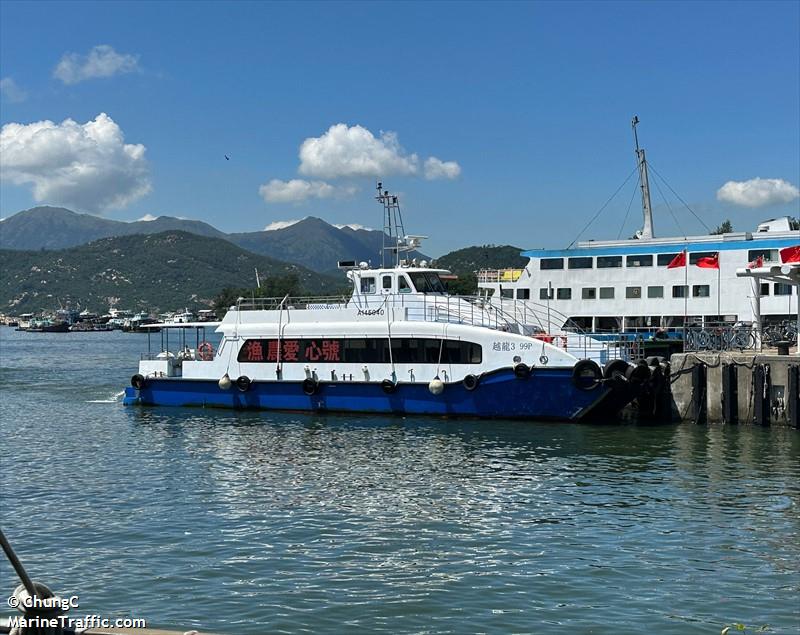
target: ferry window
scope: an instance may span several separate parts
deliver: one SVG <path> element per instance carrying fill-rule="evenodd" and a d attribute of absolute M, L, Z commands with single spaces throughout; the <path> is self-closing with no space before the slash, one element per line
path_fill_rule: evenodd
<path fill-rule="evenodd" d="M 562 300 L 567 300 L 571 299 L 571 288 L 557 288 L 557 299 Z"/>
<path fill-rule="evenodd" d="M 594 288 L 583 288 L 582 291 L 582 299 L 592 299 L 590 300 L 596 299 L 596 289 Z"/>
<path fill-rule="evenodd" d="M 564 258 L 545 258 L 540 260 L 540 266 L 542 270 L 560 269 L 564 268 Z"/>
<path fill-rule="evenodd" d="M 683 298 L 688 297 L 688 289 L 686 285 L 676 285 L 672 287 L 672 298 Z"/>
<path fill-rule="evenodd" d="M 647 298 L 664 298 L 664 290 L 663 286 L 647 286 Z"/>
<path fill-rule="evenodd" d="M 375 277 L 362 277 L 360 286 L 362 294 L 374 294 L 376 291 L 376 281 Z"/>
<path fill-rule="evenodd" d="M 634 267 L 653 266 L 653 255 L 634 255 L 626 257 L 626 267 Z"/>
<path fill-rule="evenodd" d="M 769 283 L 761 283 L 760 288 L 760 295 L 763 296 L 769 296 L 770 294 L 770 287 Z"/>
<path fill-rule="evenodd" d="M 672 253 L 668 254 L 657 254 L 657 266 L 665 266 L 670 264 L 679 254 L 677 253 Z M 672 297 L 678 297 L 677 295 Z"/>
<path fill-rule="evenodd" d="M 786 296 L 792 294 L 792 285 L 784 283 L 774 283 L 774 296 Z"/>
<path fill-rule="evenodd" d="M 390 290 L 392 287 L 392 279 L 391 275 L 386 275 L 382 276 L 382 288 L 385 290 Z"/>
<path fill-rule="evenodd" d="M 544 288 L 540 288 L 539 293 L 539 300 L 553 300 L 553 294 L 552 289 Z"/>
<path fill-rule="evenodd" d="M 597 268 L 622 268 L 622 256 L 597 256 Z"/>
<path fill-rule="evenodd" d="M 410 293 L 412 290 L 410 284 L 408 280 L 403 274 L 398 277 L 398 289 L 399 293 Z"/>
<path fill-rule="evenodd" d="M 410 274 L 410 276 L 414 286 L 418 292 L 425 293 L 443 293 L 446 291 L 444 285 L 438 275 L 433 272 L 415 272 Z"/>
<path fill-rule="evenodd" d="M 612 287 L 601 287 L 599 290 L 599 295 L 600 299 L 612 299 L 615 297 L 614 288 Z"/>
<path fill-rule="evenodd" d="M 583 269 L 592 268 L 593 264 L 592 261 L 592 257 L 574 257 L 568 259 L 568 269 Z"/>
<path fill-rule="evenodd" d="M 530 298 L 530 289 L 517 289 L 517 299 L 526 299 L 526 300 Z"/>
<path fill-rule="evenodd" d="M 764 263 L 781 263 L 777 249 L 756 249 L 748 251 L 748 263 L 755 261 L 759 257 L 763 258 Z"/>
<path fill-rule="evenodd" d="M 692 292 L 692 296 L 696 298 L 705 297 L 710 297 L 710 285 L 693 285 Z"/>
<path fill-rule="evenodd" d="M 513 289 L 502 289 L 501 287 L 501 296 L 502 298 L 506 298 L 513 299 Z"/>
<path fill-rule="evenodd" d="M 641 287 L 635 286 L 630 287 L 626 287 L 626 299 L 636 299 L 641 298 Z"/>
<path fill-rule="evenodd" d="M 695 253 L 689 253 L 689 263 L 695 265 L 693 264 L 697 264 L 698 260 L 702 258 L 707 258 L 716 256 L 718 252 L 697 252 Z"/>

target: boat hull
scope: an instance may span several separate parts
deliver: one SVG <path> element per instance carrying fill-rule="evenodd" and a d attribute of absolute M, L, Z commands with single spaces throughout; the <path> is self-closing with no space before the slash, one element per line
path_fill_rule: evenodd
<path fill-rule="evenodd" d="M 216 380 L 172 378 L 148 378 L 141 390 L 128 386 L 124 399 L 125 405 L 191 406 L 291 411 L 434 415 L 439 416 L 469 416 L 495 418 L 536 419 L 573 421 L 585 418 L 610 398 L 614 391 L 602 384 L 591 390 L 581 390 L 572 383 L 572 369 L 535 369 L 528 377 L 518 378 L 510 368 L 483 376 L 474 390 L 469 390 L 460 382 L 447 383 L 440 395 L 431 394 L 427 383 L 400 383 L 389 393 L 379 382 L 319 382 L 314 394 L 305 394 L 302 381 L 253 381 L 246 391 L 239 390 L 235 383 L 227 390 L 220 389 Z"/>

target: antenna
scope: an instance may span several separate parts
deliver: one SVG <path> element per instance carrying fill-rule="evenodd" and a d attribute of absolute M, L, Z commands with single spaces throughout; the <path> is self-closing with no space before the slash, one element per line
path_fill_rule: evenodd
<path fill-rule="evenodd" d="M 405 232 L 398 197 L 390 194 L 388 190 L 383 190 L 383 182 L 377 182 L 377 199 L 384 209 L 383 243 L 381 255 L 381 267 L 389 266 L 398 267 L 400 263 L 400 252 L 409 250 L 405 238 Z M 387 266 L 387 252 L 394 253 L 394 258 L 389 257 L 390 262 Z"/>
<path fill-rule="evenodd" d="M 631 124 L 633 130 L 638 167 L 639 171 L 642 194 L 643 226 L 641 233 L 641 238 L 646 239 L 651 239 L 654 237 L 653 232 L 653 223 L 647 167 L 644 149 L 640 149 L 638 140 L 638 136 L 636 127 L 639 123 L 638 116 L 634 116 Z"/>

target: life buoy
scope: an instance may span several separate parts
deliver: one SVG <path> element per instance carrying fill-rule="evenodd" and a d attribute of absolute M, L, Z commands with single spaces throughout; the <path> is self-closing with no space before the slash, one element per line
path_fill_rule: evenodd
<path fill-rule="evenodd" d="M 389 379 L 384 379 L 381 383 L 381 387 L 383 391 L 387 394 L 391 394 L 395 392 L 397 387 L 396 383 Z"/>
<path fill-rule="evenodd" d="M 238 389 L 242 392 L 246 392 L 250 387 L 252 382 L 250 378 L 246 376 L 239 376 L 235 382 Z"/>
<path fill-rule="evenodd" d="M 576 388 L 587 391 L 595 389 L 600 385 L 603 375 L 599 366 L 594 360 L 585 359 L 579 361 L 574 365 L 572 373 L 572 381 Z"/>
<path fill-rule="evenodd" d="M 463 378 L 462 383 L 465 389 L 469 391 L 472 391 L 476 389 L 479 383 L 479 377 L 473 374 L 468 374 Z"/>
<path fill-rule="evenodd" d="M 303 392 L 308 395 L 312 395 L 316 393 L 318 388 L 318 382 L 311 378 L 305 378 L 302 383 Z"/>
<path fill-rule="evenodd" d="M 213 359 L 214 353 L 213 345 L 208 341 L 204 341 L 198 346 L 197 353 L 199 359 L 205 361 L 209 361 Z"/>
<path fill-rule="evenodd" d="M 529 377 L 531 370 L 525 363 L 517 363 L 513 368 L 515 376 L 519 379 L 526 379 Z"/>
<path fill-rule="evenodd" d="M 131 380 L 131 384 L 135 389 L 140 390 L 145 387 L 146 383 L 146 378 L 142 375 L 137 373 L 132 376 Z"/>

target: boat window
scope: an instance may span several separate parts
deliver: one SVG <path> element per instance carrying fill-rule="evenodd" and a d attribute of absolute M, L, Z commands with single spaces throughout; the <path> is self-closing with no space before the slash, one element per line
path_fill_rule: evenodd
<path fill-rule="evenodd" d="M 626 299 L 636 299 L 641 298 L 641 287 L 637 286 L 630 286 L 626 288 Z"/>
<path fill-rule="evenodd" d="M 517 289 L 517 299 L 529 299 L 530 297 L 530 289 Z"/>
<path fill-rule="evenodd" d="M 564 330 L 571 331 L 591 331 L 593 318 L 590 316 L 570 316 L 563 326 Z"/>
<path fill-rule="evenodd" d="M 513 289 L 504 289 L 500 289 L 501 294 L 500 294 L 502 298 L 506 298 L 513 299 Z"/>
<path fill-rule="evenodd" d="M 686 285 L 674 285 L 672 288 L 672 298 L 683 298 L 688 297 L 688 289 Z"/>
<path fill-rule="evenodd" d="M 599 290 L 599 295 L 600 299 L 613 299 L 615 296 L 613 287 L 601 287 Z"/>
<path fill-rule="evenodd" d="M 405 275 L 399 275 L 398 278 L 398 289 L 399 293 L 410 293 L 412 290 L 409 282 Z"/>
<path fill-rule="evenodd" d="M 756 260 L 757 258 L 762 257 L 764 263 L 781 263 L 777 249 L 756 249 L 748 251 L 748 263 Z"/>
<path fill-rule="evenodd" d="M 237 361 L 244 363 L 256 363 L 277 362 L 280 349 L 280 362 L 293 363 L 319 362 L 352 363 L 390 363 L 389 338 L 347 338 L 327 339 L 318 338 L 314 339 L 247 339 L 239 350 Z M 396 363 L 433 364 L 479 364 L 482 360 L 482 347 L 478 344 L 460 340 L 445 340 L 429 338 L 391 338 L 391 360 Z"/>
<path fill-rule="evenodd" d="M 571 288 L 557 288 L 557 299 L 562 300 L 567 300 L 571 299 Z"/>
<path fill-rule="evenodd" d="M 770 294 L 770 284 L 768 283 L 761 283 L 760 290 L 760 295 L 763 296 L 769 296 Z"/>
<path fill-rule="evenodd" d="M 598 256 L 597 259 L 597 268 L 622 268 L 622 256 Z"/>
<path fill-rule="evenodd" d="M 786 296 L 792 294 L 792 285 L 785 283 L 774 283 L 774 296 Z"/>
<path fill-rule="evenodd" d="M 670 264 L 680 253 L 669 253 L 667 254 L 657 254 L 657 266 L 665 266 Z"/>
<path fill-rule="evenodd" d="M 647 298 L 664 298 L 664 290 L 663 286 L 647 286 Z"/>
<path fill-rule="evenodd" d="M 362 277 L 361 280 L 360 289 L 362 294 L 374 294 L 376 291 L 376 281 L 375 277 L 369 276 L 371 277 Z"/>
<path fill-rule="evenodd" d="M 392 276 L 390 275 L 386 275 L 382 276 L 382 288 L 385 290 L 391 290 L 392 286 Z"/>
<path fill-rule="evenodd" d="M 583 269 L 592 268 L 593 264 L 592 260 L 593 261 L 592 257 L 573 257 L 568 259 L 568 269 Z"/>
<path fill-rule="evenodd" d="M 632 255 L 626 257 L 626 267 L 635 267 L 652 266 L 653 262 L 653 255 Z"/>
<path fill-rule="evenodd" d="M 594 288 L 583 288 L 582 291 L 582 299 L 592 299 L 590 300 L 596 299 L 596 289 Z"/>
<path fill-rule="evenodd" d="M 553 300 L 553 290 L 546 288 L 540 288 L 539 293 L 539 300 Z"/>
<path fill-rule="evenodd" d="M 437 273 L 433 272 L 415 272 L 409 274 L 412 282 L 417 291 L 421 293 L 444 293 L 447 291 Z"/>
<path fill-rule="evenodd" d="M 693 285 L 692 296 L 696 298 L 706 297 L 710 296 L 710 285 Z"/>
<path fill-rule="evenodd" d="M 564 267 L 564 258 L 545 258 L 540 260 L 540 267 L 542 270 L 563 269 Z"/>

